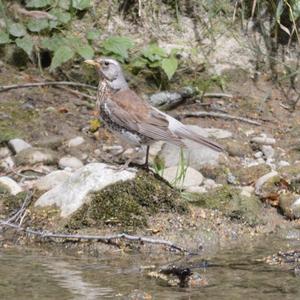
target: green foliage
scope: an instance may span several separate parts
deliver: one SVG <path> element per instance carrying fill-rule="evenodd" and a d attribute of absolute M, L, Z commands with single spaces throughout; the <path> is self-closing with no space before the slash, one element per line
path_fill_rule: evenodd
<path fill-rule="evenodd" d="M 117 36 L 113 36 L 108 38 L 102 42 L 101 52 L 105 55 L 112 56 L 119 60 L 119 61 L 123 62 L 128 59 L 128 50 L 134 47 L 134 43 L 130 38 L 126 37 Z"/>
<path fill-rule="evenodd" d="M 94 55 L 94 49 L 89 45 L 88 40 L 91 41 L 97 38 L 101 34 L 95 30 L 88 33 L 88 39 L 82 39 L 74 35 L 66 35 L 64 31 L 72 20 L 77 18 L 76 13 L 77 10 L 85 10 L 91 6 L 91 0 L 64 0 L 60 1 L 54 0 L 27 0 L 25 3 L 27 9 L 39 10 L 44 13 L 45 17 L 20 19 L 18 23 L 13 21 L 6 14 L 5 8 L 0 1 L 0 16 L 4 18 L 6 25 L 6 32 L 0 32 L 0 45 L 12 43 L 26 52 L 29 57 L 32 53 L 33 49 L 37 51 L 41 48 L 49 49 L 53 54 L 53 59 L 50 68 L 51 71 L 60 66 L 64 63 L 78 55 L 84 59 L 91 59 Z"/>
<path fill-rule="evenodd" d="M 173 49 L 170 54 L 167 54 L 165 50 L 154 43 L 148 45 L 132 63 L 133 68 L 138 72 L 146 70 L 150 71 L 150 72 L 159 86 L 163 85 L 164 86 L 166 85 L 167 81 L 171 80 L 176 71 L 178 67 L 178 61 L 176 57 L 177 50 Z"/>

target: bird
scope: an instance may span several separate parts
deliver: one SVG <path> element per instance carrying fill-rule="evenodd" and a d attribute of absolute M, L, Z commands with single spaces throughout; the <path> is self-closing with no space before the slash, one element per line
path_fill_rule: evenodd
<path fill-rule="evenodd" d="M 130 88 L 126 80 L 121 66 L 117 60 L 107 57 L 98 57 L 100 58 L 85 60 L 85 63 L 92 65 L 96 68 L 97 73 L 99 77 L 99 83 L 97 91 L 96 102 L 100 120 L 108 130 L 115 134 L 131 146 L 138 147 L 146 146 L 146 158 L 144 166 L 148 168 L 149 149 L 151 144 L 156 141 L 163 141 L 181 147 L 189 147 L 184 141 L 189 140 L 205 146 L 218 152 L 224 151 L 223 147 L 197 133 L 176 119 L 152 106 L 137 95 L 135 91 Z M 132 157 L 124 164 L 125 169 L 133 159 Z"/>

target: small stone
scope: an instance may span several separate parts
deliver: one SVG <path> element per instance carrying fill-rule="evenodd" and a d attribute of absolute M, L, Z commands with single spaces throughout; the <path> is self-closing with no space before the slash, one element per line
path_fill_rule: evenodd
<path fill-rule="evenodd" d="M 55 150 L 60 146 L 61 146 L 63 142 L 63 138 L 64 137 L 55 135 L 51 135 L 49 136 L 43 137 L 38 140 L 34 143 L 34 146 L 39 147 L 45 148 L 49 148 Z"/>
<path fill-rule="evenodd" d="M 257 180 L 255 184 L 255 193 L 259 195 L 261 191 L 262 186 L 268 181 L 274 177 L 276 177 L 278 174 L 278 172 L 274 171 L 272 171 L 264 175 Z"/>
<path fill-rule="evenodd" d="M 62 183 L 69 178 L 72 173 L 65 170 L 58 170 L 54 171 L 36 181 L 35 186 L 36 189 L 43 191 L 47 191 L 53 188 Z"/>
<path fill-rule="evenodd" d="M 268 145 L 263 145 L 262 147 L 262 151 L 266 159 L 269 160 L 273 158 L 274 157 L 275 151 L 272 146 Z"/>
<path fill-rule="evenodd" d="M 18 138 L 17 138 L 9 141 L 8 144 L 12 151 L 16 154 L 22 151 L 23 150 L 27 149 L 32 147 L 32 146 L 23 140 Z"/>
<path fill-rule="evenodd" d="M 1 161 L 0 165 L 2 169 L 3 168 L 5 170 L 7 170 L 12 169 L 15 165 L 15 164 L 12 158 L 10 157 L 11 156 L 7 157 Z"/>
<path fill-rule="evenodd" d="M 263 152 L 259 151 L 255 153 L 254 155 L 255 159 L 256 157 L 257 159 L 262 157 L 263 156 Z"/>
<path fill-rule="evenodd" d="M 85 141 L 83 137 L 79 136 L 76 137 L 71 139 L 67 142 L 67 146 L 70 147 L 76 147 L 82 145 Z"/>
<path fill-rule="evenodd" d="M 94 151 L 94 155 L 98 157 L 102 156 L 101 155 L 101 150 L 99 149 L 95 149 Z"/>
<path fill-rule="evenodd" d="M 48 112 L 55 112 L 56 110 L 54 107 L 50 106 L 46 108 L 45 111 Z"/>
<path fill-rule="evenodd" d="M 12 179 L 11 178 L 6 176 L 2 176 L 1 178 L 0 176 L 0 189 L 1 187 L 3 188 L 9 192 L 10 194 L 14 195 L 18 194 L 18 193 L 23 191 L 21 187 L 19 186 L 17 182 L 16 182 Z"/>
<path fill-rule="evenodd" d="M 278 167 L 285 167 L 290 165 L 290 163 L 286 161 L 285 161 L 282 160 L 278 162 Z"/>
<path fill-rule="evenodd" d="M 209 190 L 210 189 L 211 189 L 215 188 L 219 186 L 213 179 L 204 179 L 203 184 L 204 187 Z"/>
<path fill-rule="evenodd" d="M 35 147 L 31 147 L 23 150 L 18 153 L 15 157 L 15 161 L 17 165 L 33 165 L 38 163 L 42 163 L 47 165 L 56 164 L 57 162 L 57 156 L 55 152 L 49 149 L 39 148 Z"/>
<path fill-rule="evenodd" d="M 242 187 L 240 194 L 242 196 L 248 197 L 252 197 L 252 195 L 254 191 L 254 187 L 250 186 L 246 186 Z"/>
<path fill-rule="evenodd" d="M 262 134 L 261 136 L 258 136 L 251 139 L 251 142 L 261 145 L 272 145 L 276 143 L 276 140 L 273 138 L 265 136 L 267 135 Z"/>
<path fill-rule="evenodd" d="M 207 191 L 205 187 L 203 186 L 190 186 L 186 188 L 186 191 L 192 193 L 197 193 L 201 194 L 202 193 L 206 193 Z"/>
<path fill-rule="evenodd" d="M 300 218 L 300 198 L 297 198 L 293 203 L 291 206 L 292 211 L 295 218 Z"/>
<path fill-rule="evenodd" d="M 78 158 L 71 156 L 65 156 L 60 159 L 58 164 L 61 169 L 70 168 L 74 170 L 83 167 L 83 163 Z"/>
<path fill-rule="evenodd" d="M 10 150 L 6 147 L 0 147 L 0 159 L 8 157 L 10 154 Z"/>
<path fill-rule="evenodd" d="M 165 169 L 163 173 L 163 178 L 165 179 L 172 184 L 176 184 L 177 178 L 178 180 L 177 184 L 185 188 L 192 186 L 200 186 L 203 181 L 203 175 L 199 172 L 191 167 L 187 167 L 183 178 L 183 182 L 182 183 L 182 179 L 178 178 L 178 175 L 180 171 L 178 166 L 173 166 L 175 167 L 170 167 Z"/>
<path fill-rule="evenodd" d="M 110 146 L 104 145 L 102 148 L 103 151 L 109 153 L 113 155 L 119 155 L 124 152 L 124 148 L 120 145 L 116 145 Z M 97 149 L 94 151 L 99 150 L 99 151 L 101 150 Z M 101 152 L 100 153 L 101 155 Z"/>

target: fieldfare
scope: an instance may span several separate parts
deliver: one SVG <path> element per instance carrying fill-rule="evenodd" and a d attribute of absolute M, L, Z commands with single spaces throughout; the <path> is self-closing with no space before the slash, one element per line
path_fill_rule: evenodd
<path fill-rule="evenodd" d="M 100 78 L 97 94 L 97 107 L 99 110 L 99 116 L 102 123 L 111 131 L 116 134 L 132 146 L 139 147 L 143 145 L 147 145 L 146 161 L 145 165 L 148 166 L 149 147 L 152 142 L 161 140 L 182 147 L 187 147 L 184 140 L 190 140 L 219 152 L 224 150 L 221 146 L 189 129 L 189 128 L 174 118 L 162 112 L 141 99 L 134 91 L 129 88 L 124 76 L 120 65 L 116 60 L 109 58 L 100 58 L 93 60 L 86 60 L 85 62 L 94 66 Z M 125 165 L 128 166 L 131 158 Z"/>

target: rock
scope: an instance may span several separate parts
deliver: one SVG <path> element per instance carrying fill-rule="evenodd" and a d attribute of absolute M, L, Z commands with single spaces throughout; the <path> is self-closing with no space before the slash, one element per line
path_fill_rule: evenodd
<path fill-rule="evenodd" d="M 8 144 L 12 151 L 16 154 L 28 148 L 31 148 L 32 146 L 23 140 L 18 138 L 17 138 L 9 141 Z"/>
<path fill-rule="evenodd" d="M 261 149 L 266 159 L 269 160 L 273 158 L 275 154 L 275 151 L 272 146 L 268 145 L 263 145 Z"/>
<path fill-rule="evenodd" d="M 216 183 L 213 179 L 204 179 L 203 184 L 204 188 L 208 190 L 215 188 L 219 186 L 220 186 L 220 185 Z"/>
<path fill-rule="evenodd" d="M 206 193 L 207 191 L 205 187 L 203 186 L 191 186 L 186 188 L 186 192 L 195 193 Z"/>
<path fill-rule="evenodd" d="M 241 188 L 241 190 L 240 195 L 246 197 L 251 197 L 253 195 L 254 191 L 255 190 L 253 186 L 245 186 Z"/>
<path fill-rule="evenodd" d="M 42 191 L 47 191 L 51 189 L 52 189 L 58 185 L 62 184 L 65 181 L 70 177 L 72 173 L 64 170 L 58 170 L 54 171 L 45 176 L 38 179 L 34 185 L 35 188 Z"/>
<path fill-rule="evenodd" d="M 254 157 L 258 159 L 262 157 L 263 156 L 263 152 L 261 151 L 259 151 L 255 153 L 254 156 Z"/>
<path fill-rule="evenodd" d="M 16 182 L 12 179 L 11 178 L 6 176 L 2 176 L 1 178 L 0 176 L 0 190 L 3 189 L 13 195 L 15 195 L 23 191 L 21 187 L 19 186 L 17 182 Z"/>
<path fill-rule="evenodd" d="M 262 188 L 266 183 L 274 178 L 277 178 L 278 176 L 278 172 L 274 171 L 272 171 L 264 175 L 257 180 L 255 184 L 255 192 L 257 195 L 261 195 L 262 193 Z"/>
<path fill-rule="evenodd" d="M 275 139 L 271 137 L 267 137 L 265 134 L 261 134 L 261 136 L 253 137 L 251 140 L 252 143 L 255 143 L 261 145 L 272 145 L 276 143 L 276 140 Z"/>
<path fill-rule="evenodd" d="M 126 300 L 124 299 L 129 300 L 149 300 L 153 299 L 151 295 L 151 294 L 145 292 L 137 289 L 134 290 L 127 295 L 126 296 L 126 297 L 122 299 Z"/>
<path fill-rule="evenodd" d="M 278 162 L 278 167 L 280 168 L 281 167 L 285 167 L 290 165 L 290 163 L 286 161 L 285 161 L 282 160 Z"/>
<path fill-rule="evenodd" d="M 60 169 L 70 168 L 74 170 L 83 167 L 83 165 L 82 161 L 75 157 L 71 156 L 64 156 L 59 160 L 58 164 Z"/>
<path fill-rule="evenodd" d="M 35 206 L 48 206 L 55 205 L 60 208 L 62 217 L 68 217 L 83 205 L 87 200 L 87 195 L 91 192 L 99 191 L 107 186 L 120 181 L 124 181 L 132 179 L 136 176 L 136 170 L 128 171 L 126 170 L 120 171 L 108 165 L 100 163 L 91 163 L 75 171 L 64 183 L 57 186 L 44 194 L 36 201 Z"/>
<path fill-rule="evenodd" d="M 252 150 L 248 143 L 243 143 L 230 139 L 221 144 L 224 144 L 225 142 L 225 148 L 229 155 L 231 156 L 244 157 L 251 154 L 252 152 Z"/>
<path fill-rule="evenodd" d="M 39 140 L 34 143 L 34 144 L 36 147 L 49 148 L 53 150 L 55 150 L 62 145 L 63 141 L 63 137 L 61 136 L 54 135 L 50 135 L 50 136 L 40 138 Z"/>
<path fill-rule="evenodd" d="M 102 150 L 105 152 L 109 153 L 113 155 L 119 155 L 123 153 L 124 152 L 124 148 L 120 145 L 113 145 L 111 146 L 103 145 Z M 101 150 L 97 149 L 93 152 L 96 152 L 96 150 L 100 150 L 99 151 Z M 101 153 L 100 151 L 99 156 Z"/>
<path fill-rule="evenodd" d="M 2 169 L 7 170 L 8 170 L 12 169 L 15 165 L 15 164 L 12 158 L 10 156 L 8 157 L 7 157 L 1 161 L 0 166 Z"/>
<path fill-rule="evenodd" d="M 285 193 L 281 194 L 280 195 L 279 202 L 279 206 L 281 209 L 284 215 L 290 219 L 300 218 L 300 196 L 290 192 Z"/>
<path fill-rule="evenodd" d="M 2 159 L 8 157 L 10 154 L 10 152 L 8 148 L 6 147 L 0 147 L 0 159 Z"/>
<path fill-rule="evenodd" d="M 17 165 L 33 165 L 39 163 L 40 163 L 48 165 L 56 164 L 58 159 L 57 158 L 57 154 L 53 151 L 48 149 L 33 147 L 22 150 L 15 156 L 15 161 Z"/>
<path fill-rule="evenodd" d="M 187 167 L 185 174 L 182 176 L 184 176 L 183 183 L 181 178 L 179 178 L 180 169 L 179 168 L 181 167 L 173 166 L 175 167 L 170 167 L 165 169 L 163 173 L 163 178 L 167 180 L 170 183 L 176 185 L 185 189 L 192 186 L 200 186 L 203 181 L 203 175 L 199 172 L 191 167 Z"/>
<path fill-rule="evenodd" d="M 76 147 L 82 145 L 85 141 L 83 137 L 79 136 L 76 137 L 71 139 L 67 142 L 67 146 L 70 147 Z"/>

